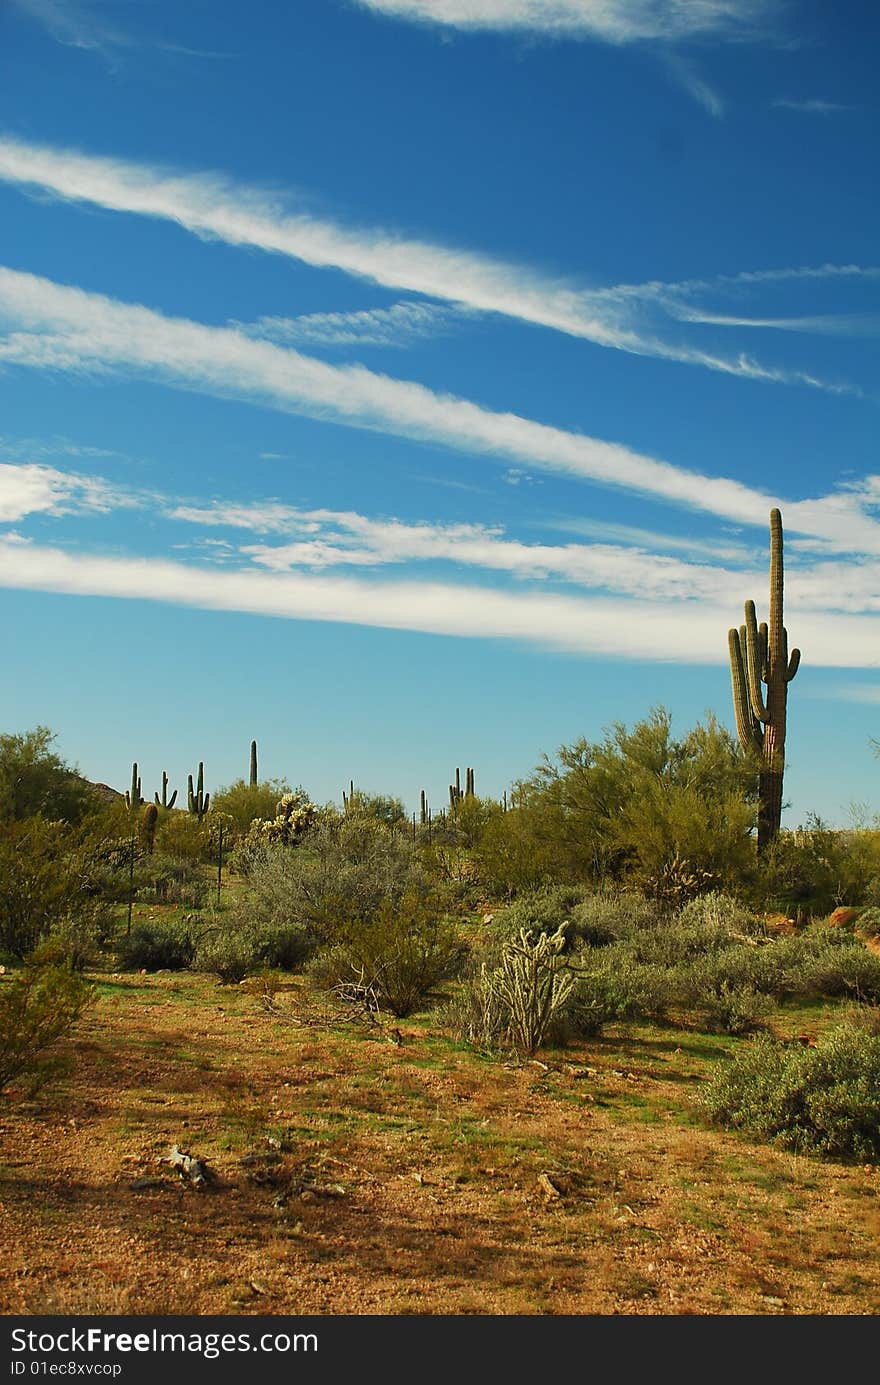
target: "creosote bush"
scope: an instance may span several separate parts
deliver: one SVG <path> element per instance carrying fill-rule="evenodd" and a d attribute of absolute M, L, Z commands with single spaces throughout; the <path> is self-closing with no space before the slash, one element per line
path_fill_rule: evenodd
<path fill-rule="evenodd" d="M 740 1048 L 730 1062 L 719 1068 L 702 1098 L 706 1111 L 718 1124 L 778 1143 L 792 1150 L 843 1160 L 873 1161 L 880 1158 L 880 1036 L 851 1021 L 828 1031 L 819 1038 L 815 1047 L 787 1044 L 761 1034 Z"/>
<path fill-rule="evenodd" d="M 137 923 L 129 935 L 122 936 L 115 942 L 120 968 L 133 971 L 184 970 L 190 966 L 195 956 L 196 948 L 191 925 L 185 922 Z"/>
<path fill-rule="evenodd" d="M 355 980 L 374 991 L 381 1005 L 399 1017 L 406 1017 L 431 995 L 437 986 L 460 975 L 468 949 L 452 921 L 441 913 L 439 901 L 410 893 L 398 900 L 382 899 L 369 917 L 358 915 L 349 919 L 338 919 L 334 931 L 335 942 L 317 960 L 312 971 L 312 980 L 326 988 Z"/>
<path fill-rule="evenodd" d="M 65 1059 L 47 1051 L 68 1034 L 86 1007 L 96 999 L 94 989 L 70 968 L 63 965 L 42 965 L 32 962 L 12 976 L 0 978 L 0 1093 L 11 1082 L 22 1083 L 30 1096 L 50 1079 L 65 1072 L 69 1065 Z"/>

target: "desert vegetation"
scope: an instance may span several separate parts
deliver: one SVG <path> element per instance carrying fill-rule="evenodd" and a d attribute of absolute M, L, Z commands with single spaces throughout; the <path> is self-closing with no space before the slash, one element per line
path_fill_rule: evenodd
<path fill-rule="evenodd" d="M 409 1290 L 394 1295 L 394 1311 L 869 1311 L 877 1305 L 876 1169 L 880 1159 L 880 823 L 841 831 L 813 817 L 795 830 L 781 828 L 787 688 L 799 665 L 782 622 L 782 529 L 772 512 L 770 622 L 758 625 L 753 603 L 729 641 L 737 738 L 712 716 L 681 733 L 665 708 L 562 747 L 494 798 L 478 795 L 476 767 L 455 768 L 442 809 L 434 810 L 423 787 L 411 815 L 397 797 L 348 784 L 339 803 L 320 803 L 284 778 L 260 780 L 254 740 L 247 778 L 210 790 L 200 761 L 180 805 L 164 771 L 160 790 L 145 795 L 136 761 L 124 792 L 94 785 L 63 762 L 46 727 L 0 737 L 0 1181 L 26 1245 L 49 1240 L 46 1216 L 70 1234 L 84 1209 L 116 1238 L 152 1208 L 150 1242 L 117 1300 L 70 1301 L 69 1266 L 94 1285 L 96 1268 L 75 1255 L 51 1261 L 36 1285 L 21 1265 L 0 1275 L 0 1301 L 6 1311 L 285 1311 L 292 1301 L 287 1270 L 313 1271 L 309 1302 L 317 1311 L 388 1311 L 350 1244 L 395 1256 L 420 1247 Z M 767 1181 L 766 1230 L 795 1209 L 814 1239 L 799 1258 L 744 1228 L 738 1170 L 746 1164 Z M 477 1226 L 451 1283 L 429 1228 L 458 1219 L 461 1185 L 469 1183 Z M 546 1249 L 519 1272 L 498 1250 L 492 1219 Z M 74 1148 L 80 1182 L 61 1163 L 53 1131 L 92 1128 Z M 195 1218 L 212 1249 L 196 1263 L 173 1239 Z M 375 1221 L 378 1206 L 396 1208 L 390 1236 L 360 1238 L 358 1216 Z M 700 1192 L 667 1167 L 682 1147 L 705 1174 Z M 428 1204 L 387 1194 L 390 1179 L 439 1188 Z M 175 1253 L 191 1284 L 168 1297 L 167 1263 Z M 582 1247 L 599 1248 L 600 1277 L 578 1275 Z M 694 1257 L 712 1254 L 720 1269 L 694 1288 Z M 827 1190 L 848 1188 L 846 1216 L 829 1219 Z M 327 1254 L 335 1267 L 329 1280 L 313 1270 Z M 272 1265 L 254 1269 L 253 1256 L 268 1246 Z M 173 1192 L 181 1217 L 160 1215 Z M 211 1198 L 212 1210 L 195 1213 L 191 1198 Z"/>
<path fill-rule="evenodd" d="M 131 1265 L 132 1295 L 105 1287 L 98 1266 L 51 1258 L 37 1283 L 13 1263 L 0 1280 L 5 1311 L 287 1311 L 280 1266 L 320 1264 L 322 1237 L 351 1238 L 354 1201 L 378 1179 L 435 1179 L 440 1203 L 472 1195 L 485 1256 L 493 1217 L 540 1222 L 547 1257 L 503 1279 L 447 1281 L 438 1254 L 422 1254 L 412 1299 L 396 1294 L 393 1311 L 588 1312 L 865 1311 L 878 1286 L 846 1235 L 877 1248 L 874 1166 L 880 1162 L 880 828 L 833 829 L 816 819 L 757 841 L 763 779 L 750 752 L 712 717 L 680 734 L 664 709 L 563 747 L 494 799 L 477 795 L 475 770 L 453 773 L 446 805 L 408 815 L 398 799 L 348 786 L 341 804 L 319 804 L 285 779 L 259 780 L 253 744 L 249 778 L 208 792 L 201 764 L 180 807 L 167 783 L 144 795 L 135 764 L 125 794 L 95 787 L 63 762 L 46 727 L 0 738 L 0 1181 L 26 1246 L 47 1236 L 46 1216 L 71 1231 L 86 1205 L 111 1240 L 148 1206 L 158 1217 L 144 1264 Z M 752 1283 L 735 1206 L 741 1165 L 769 1178 L 768 1225 L 796 1204 L 829 1251 L 777 1264 L 768 1240 Z M 170 1299 L 162 1264 L 171 1252 L 167 1198 L 225 1238 Z M 340 1296 L 311 1287 L 315 1311 L 386 1311 L 339 1248 Z M 718 1242 L 723 1271 L 697 1290 L 668 1252 L 684 1232 Z M 679 1141 L 712 1172 L 679 1219 L 667 1164 Z M 636 1218 L 637 1192 L 613 1190 L 615 1160 L 653 1180 L 657 1222 Z M 426 1234 L 425 1208 L 398 1201 L 392 1238 L 405 1247 Z M 831 1226 L 819 1194 L 832 1167 L 834 1187 L 850 1189 L 846 1218 Z M 586 1287 L 573 1268 L 585 1244 L 604 1248 L 603 1272 Z M 191 1152 L 211 1178 L 192 1187 L 172 1150 Z M 57 1164 L 57 1126 L 79 1143 L 72 1168 Z M 253 1224 L 262 1225 L 271 1268 L 253 1269 Z M 650 1240 L 649 1264 L 666 1270 L 632 1269 L 639 1236 Z M 65 1264 L 93 1285 L 80 1307 Z M 461 1087 L 481 1124 L 459 1120 Z M 48 1203 L 25 1195 L 43 1180 Z M 30 1168 L 21 1146 L 41 1153 Z"/>

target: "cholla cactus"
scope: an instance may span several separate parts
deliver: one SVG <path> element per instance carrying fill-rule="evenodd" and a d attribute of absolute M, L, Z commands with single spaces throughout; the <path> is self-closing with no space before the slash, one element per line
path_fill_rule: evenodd
<path fill-rule="evenodd" d="M 301 837 L 313 824 L 318 811 L 317 805 L 310 801 L 305 801 L 296 793 L 288 793 L 281 798 L 276 806 L 276 815 L 274 819 L 254 819 L 247 835 L 247 840 L 256 844 L 260 843 L 284 845 L 295 845 Z"/>
<path fill-rule="evenodd" d="M 505 946 L 500 966 L 492 971 L 482 968 L 481 985 L 500 1005 L 511 1040 L 517 1050 L 532 1055 L 546 1036 L 550 1023 L 568 999 L 574 985 L 574 974 L 563 952 L 566 940 L 563 924 L 553 935 L 539 931 L 536 938 L 530 930 L 521 930 L 518 939 L 512 940 Z"/>

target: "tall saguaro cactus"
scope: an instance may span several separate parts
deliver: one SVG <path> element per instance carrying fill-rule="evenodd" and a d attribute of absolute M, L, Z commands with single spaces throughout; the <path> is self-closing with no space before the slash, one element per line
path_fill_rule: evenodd
<path fill-rule="evenodd" d="M 132 768 L 131 782 L 130 789 L 125 791 L 124 797 L 126 808 L 130 811 L 136 811 L 144 802 L 141 792 L 141 779 L 138 773 L 138 763 L 134 762 Z"/>
<path fill-rule="evenodd" d="M 208 811 L 210 795 L 204 792 L 204 771 L 203 762 L 199 762 L 196 787 L 194 790 L 193 775 L 188 775 L 188 810 L 190 814 L 197 816 L 199 822 Z"/>
<path fill-rule="evenodd" d="M 156 806 L 163 809 L 168 810 L 173 808 L 177 798 L 177 788 L 168 799 L 168 774 L 163 770 L 162 777 L 162 791 L 161 800 L 157 792 L 154 793 L 154 801 Z"/>
<path fill-rule="evenodd" d="M 738 629 L 730 629 L 728 637 L 734 709 L 739 738 L 744 750 L 760 758 L 758 825 L 758 850 L 763 850 L 778 834 L 781 820 L 788 685 L 796 674 L 800 661 L 800 651 L 795 648 L 788 652 L 788 636 L 783 621 L 783 536 L 780 510 L 774 508 L 770 514 L 770 594 L 769 621 L 758 626 L 754 601 L 745 602 L 745 623 Z"/>
<path fill-rule="evenodd" d="M 256 740 L 252 740 L 250 748 L 250 763 L 249 786 L 253 788 L 257 787 L 258 783 L 257 750 L 257 744 Z"/>

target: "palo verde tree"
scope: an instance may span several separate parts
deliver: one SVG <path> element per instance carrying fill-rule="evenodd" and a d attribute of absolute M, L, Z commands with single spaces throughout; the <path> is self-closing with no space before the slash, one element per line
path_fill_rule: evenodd
<path fill-rule="evenodd" d="M 783 531 L 780 511 L 774 508 L 770 513 L 770 592 L 769 621 L 757 624 L 754 601 L 745 602 L 745 622 L 739 629 L 731 628 L 728 637 L 734 709 L 740 742 L 745 752 L 759 760 L 758 849 L 763 851 L 778 835 L 781 821 L 788 686 L 799 668 L 800 652 L 796 647 L 789 655 L 787 631 L 783 623 Z"/>

